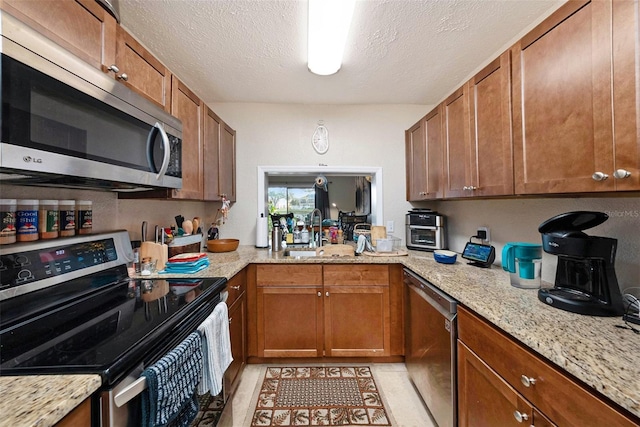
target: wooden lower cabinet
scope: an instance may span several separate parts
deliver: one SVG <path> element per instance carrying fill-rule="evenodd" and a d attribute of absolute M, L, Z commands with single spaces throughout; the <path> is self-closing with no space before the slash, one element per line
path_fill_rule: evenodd
<path fill-rule="evenodd" d="M 55 424 L 55 427 L 87 427 L 91 426 L 91 398 L 88 398 L 79 405 L 69 413 L 61 420 Z"/>
<path fill-rule="evenodd" d="M 257 295 L 256 309 L 257 315 L 257 357 L 322 357 L 323 320 L 322 265 L 304 265 L 288 264 L 286 265 L 258 265 L 256 273 Z"/>
<path fill-rule="evenodd" d="M 630 427 L 640 425 L 640 420 L 613 406 L 586 386 L 578 382 L 562 370 L 553 365 L 464 307 L 458 305 L 458 410 L 460 426 L 498 426 L 521 425 L 545 426 Z M 517 417 L 522 418 L 523 424 L 517 421 Z M 527 415 L 526 425 L 522 413 Z"/>
<path fill-rule="evenodd" d="M 392 319 L 401 318 L 401 313 L 391 314 L 391 308 L 400 305 L 390 290 L 390 268 L 386 265 L 314 265 L 289 264 L 285 265 L 256 265 L 255 339 L 251 337 L 253 322 L 249 322 L 249 339 L 256 341 L 255 356 L 262 358 L 285 357 L 375 357 L 394 355 L 391 330 L 399 329 L 401 335 L 402 325 Z"/>
<path fill-rule="evenodd" d="M 231 349 L 233 360 L 224 375 L 224 382 L 226 390 L 225 395 L 232 394 L 237 386 L 238 380 L 247 360 L 247 344 L 246 333 L 247 329 L 246 312 L 246 273 L 244 270 L 228 281 L 227 288 L 229 292 L 228 305 L 229 329 L 230 333 Z"/>
<path fill-rule="evenodd" d="M 462 342 L 458 341 L 458 425 L 462 427 L 474 427 L 514 426 L 529 425 L 538 427 L 555 425 L 538 412 L 534 413 L 534 407 L 529 403 L 475 354 L 465 346 Z"/>

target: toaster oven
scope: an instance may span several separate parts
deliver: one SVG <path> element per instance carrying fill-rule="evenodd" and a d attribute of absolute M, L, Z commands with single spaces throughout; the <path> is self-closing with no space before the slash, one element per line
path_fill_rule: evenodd
<path fill-rule="evenodd" d="M 408 249 L 431 251 L 441 249 L 447 249 L 447 242 L 445 220 L 444 216 L 433 211 L 420 209 L 414 209 L 406 214 L 406 245 Z"/>

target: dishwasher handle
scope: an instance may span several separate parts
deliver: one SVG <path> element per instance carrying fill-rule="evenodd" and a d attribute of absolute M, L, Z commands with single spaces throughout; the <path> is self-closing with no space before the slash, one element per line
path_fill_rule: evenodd
<path fill-rule="evenodd" d="M 457 312 L 457 301 L 430 283 L 426 281 L 408 269 L 404 269 L 404 281 L 408 286 L 412 286 L 420 290 L 429 297 L 430 303 L 432 305 L 439 308 L 443 313 L 448 313 L 447 317 L 454 317 Z"/>

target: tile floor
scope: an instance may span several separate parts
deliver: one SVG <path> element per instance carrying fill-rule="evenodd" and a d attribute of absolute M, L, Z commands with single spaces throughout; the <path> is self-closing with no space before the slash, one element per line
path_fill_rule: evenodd
<path fill-rule="evenodd" d="M 374 363 L 369 365 L 372 369 L 379 388 L 383 391 L 387 404 L 387 408 L 391 413 L 396 422 L 396 427 L 436 427 L 415 389 L 410 381 L 404 363 Z M 250 405 L 256 387 L 261 378 L 261 369 L 266 365 L 246 365 L 237 389 L 231 402 L 231 411 L 225 410 L 223 417 L 218 424 L 219 427 L 244 427 L 249 424 L 250 418 L 246 424 L 247 415 L 254 410 Z"/>

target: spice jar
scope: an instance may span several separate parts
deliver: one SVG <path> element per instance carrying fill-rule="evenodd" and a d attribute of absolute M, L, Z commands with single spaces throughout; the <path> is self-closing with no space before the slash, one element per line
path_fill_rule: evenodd
<path fill-rule="evenodd" d="M 77 209 L 76 222 L 77 226 L 78 234 L 90 234 L 92 231 L 92 201 L 87 201 L 81 200 L 77 202 Z"/>
<path fill-rule="evenodd" d="M 39 235 L 40 239 L 51 239 L 58 238 L 59 234 L 59 221 L 58 200 L 41 200 L 39 204 L 39 216 L 38 214 L 39 222 Z"/>
<path fill-rule="evenodd" d="M 38 218 L 39 200 L 22 199 L 17 201 L 16 216 L 16 239 L 18 242 L 22 242 L 38 240 Z"/>
<path fill-rule="evenodd" d="M 75 207 L 76 205 L 75 200 L 59 200 L 59 218 L 60 222 L 59 233 L 61 237 L 65 237 L 74 236 L 75 234 L 76 223 L 75 218 Z"/>
<path fill-rule="evenodd" d="M 0 199 L 0 216 L 2 220 L 2 223 L 0 231 L 0 244 L 11 244 L 16 242 L 16 230 L 15 223 L 17 202 L 16 199 Z"/>

